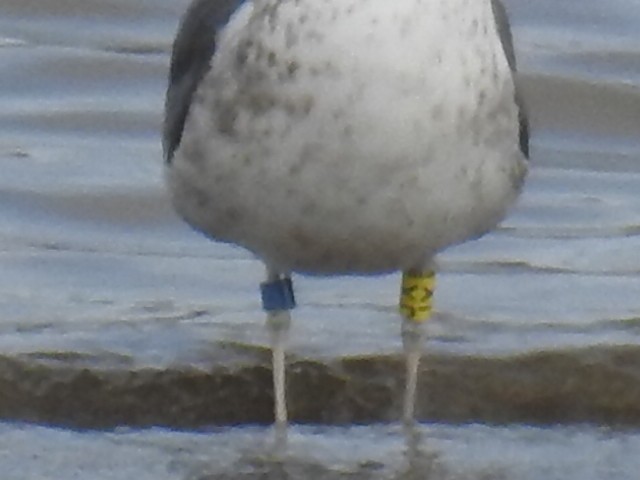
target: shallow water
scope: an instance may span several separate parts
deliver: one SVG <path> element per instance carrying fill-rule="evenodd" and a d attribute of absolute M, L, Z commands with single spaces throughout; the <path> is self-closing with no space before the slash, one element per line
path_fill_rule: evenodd
<path fill-rule="evenodd" d="M 256 287 L 263 274 L 262 266 L 242 250 L 206 241 L 175 218 L 163 189 L 159 130 L 170 44 L 186 0 L 54 0 L 50 1 L 4 0 L 0 6 L 0 161 L 0 346 L 1 356 L 41 368 L 59 385 L 66 385 L 63 374 L 68 367 L 125 371 L 189 367 L 209 369 L 228 352 L 220 344 L 267 345 Z M 640 32 L 640 2 L 633 0 L 510 0 L 525 97 L 533 122 L 532 169 L 522 200 L 499 230 L 479 240 L 441 254 L 435 320 L 429 324 L 429 350 L 439 358 L 499 358 L 508 364 L 520 355 L 553 350 L 576 358 L 592 345 L 599 348 L 586 364 L 596 364 L 621 345 L 635 347 L 638 343 L 640 275 L 640 200 L 636 192 L 640 179 Z M 399 278 L 394 275 L 377 278 L 296 278 L 299 303 L 291 339 L 293 357 L 323 362 L 347 355 L 397 355 L 401 348 L 395 306 Z M 512 441 L 513 462 L 502 478 L 604 478 L 579 463 L 582 442 L 597 451 L 605 444 L 609 457 L 589 455 L 591 463 L 612 469 L 607 478 L 633 478 L 634 456 L 621 454 L 637 441 L 635 435 L 610 431 L 605 442 L 599 429 L 561 428 L 533 431 L 533 437 L 566 453 L 546 462 L 527 441 Z M 7 426 L 6 433 L 28 440 L 5 443 L 0 451 L 14 459 L 15 479 L 37 477 L 19 473 L 37 436 L 54 450 L 60 442 L 74 445 L 87 438 L 117 455 L 117 443 L 138 436 L 161 442 L 165 435 L 187 452 L 243 432 L 228 431 L 212 438 L 154 431 L 110 436 Z M 478 461 L 498 457 L 508 440 L 531 430 L 508 426 L 498 429 L 442 427 L 452 438 L 437 444 L 448 453 L 476 440 Z M 327 427 L 312 439 L 330 444 L 339 436 L 365 435 L 364 450 L 374 449 L 383 429 L 337 430 Z M 52 421 L 47 415 L 19 417 L 6 398 L 24 379 L 1 374 L 0 417 Z M 53 460 L 43 454 L 30 468 L 45 473 Z M 489 378 L 502 378 L 493 365 L 481 373 Z M 134 474 L 122 473 L 98 478 L 129 478 Z M 182 472 L 165 473 L 170 478 L 185 478 Z M 146 468 L 141 455 L 136 476 Z M 582 440 L 567 443 L 565 433 Z M 55 464 L 63 471 L 74 463 Z M 561 384 L 549 396 L 563 392 Z"/>
<path fill-rule="evenodd" d="M 296 428 L 291 435 L 291 447 L 287 458 L 280 462 L 271 460 L 265 452 L 265 432 L 254 428 L 224 429 L 204 434 L 180 433 L 163 430 L 73 433 L 67 431 L 17 425 L 6 425 L 0 429 L 0 457 L 5 475 L 12 479 L 53 478 L 41 472 L 56 471 L 56 478 L 89 478 L 97 480 L 130 479 L 148 480 L 181 479 L 195 480 L 289 478 L 333 480 L 436 478 L 440 480 L 536 480 L 542 478 L 553 480 L 577 479 L 590 480 L 610 479 L 615 480 L 636 478 L 640 462 L 636 453 L 640 445 L 640 436 L 630 432 L 613 432 L 606 429 L 569 428 L 541 429 L 526 427 L 501 428 L 473 425 L 461 427 L 432 426 L 420 432 L 430 439 L 422 444 L 416 463 L 409 464 L 400 433 L 394 428 L 385 426 L 338 428 Z M 417 462 L 432 475 L 410 476 Z"/>

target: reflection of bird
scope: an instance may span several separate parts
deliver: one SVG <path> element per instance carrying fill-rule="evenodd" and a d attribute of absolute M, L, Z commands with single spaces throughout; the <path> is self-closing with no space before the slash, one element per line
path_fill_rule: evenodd
<path fill-rule="evenodd" d="M 168 183 L 176 210 L 189 224 L 214 239 L 243 246 L 265 261 L 268 277 L 260 288 L 273 340 L 277 424 L 284 426 L 287 420 L 284 385 L 284 338 L 290 322 L 289 312 L 295 305 L 290 274 L 296 272 L 326 275 L 379 273 L 403 270 L 401 303 L 408 374 L 404 419 L 413 420 L 413 402 L 421 339 L 421 322 L 430 315 L 434 276 L 431 258 L 444 248 L 480 236 L 495 227 L 519 193 L 527 168 L 528 128 L 514 83 L 515 62 L 510 30 L 503 6 L 496 0 L 195 0 L 187 11 L 175 40 L 166 103 L 164 145 Z"/>

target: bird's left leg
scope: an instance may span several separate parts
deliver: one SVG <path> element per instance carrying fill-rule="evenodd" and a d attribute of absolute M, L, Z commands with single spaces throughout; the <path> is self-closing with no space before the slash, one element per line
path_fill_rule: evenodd
<path fill-rule="evenodd" d="M 273 374 L 275 423 L 276 433 L 276 443 L 284 445 L 286 441 L 287 425 L 288 420 L 287 416 L 285 370 L 285 345 L 291 322 L 290 310 L 296 306 L 290 274 L 283 274 L 268 267 L 267 274 L 267 280 L 261 284 L 261 292 L 263 308 L 267 313 L 267 327 L 270 333 L 271 339 Z"/>
<path fill-rule="evenodd" d="M 414 423 L 416 396 L 419 363 L 422 353 L 424 331 L 423 324 L 432 314 L 432 299 L 435 286 L 435 273 L 432 268 L 417 270 L 403 271 L 400 302 L 400 310 L 403 316 L 402 333 L 403 343 L 406 362 L 406 382 L 403 409 L 403 421 L 406 427 L 412 427 Z"/>

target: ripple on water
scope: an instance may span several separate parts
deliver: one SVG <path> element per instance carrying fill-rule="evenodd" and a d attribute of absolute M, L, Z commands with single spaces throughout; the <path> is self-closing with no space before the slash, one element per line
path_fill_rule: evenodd
<path fill-rule="evenodd" d="M 156 480 L 172 479 L 201 480 L 285 478 L 303 478 L 311 480 L 352 480 L 356 479 L 389 480 L 396 478 L 436 478 L 440 480 L 540 480 L 600 480 L 604 478 L 635 480 L 640 464 L 636 453 L 640 445 L 640 437 L 634 432 L 584 427 L 566 429 L 552 428 L 468 426 L 424 425 L 419 428 L 424 438 L 417 452 L 408 458 L 400 429 L 386 425 L 343 428 L 319 427 L 294 427 L 290 433 L 290 447 L 284 461 L 273 461 L 269 454 L 270 430 L 262 428 L 222 429 L 202 434 L 183 433 L 158 429 L 134 431 L 76 433 L 39 427 L 0 424 L 0 456 L 5 474 L 16 480 L 47 477 L 54 465 L 61 478 L 88 478 L 99 480 L 130 478 Z"/>

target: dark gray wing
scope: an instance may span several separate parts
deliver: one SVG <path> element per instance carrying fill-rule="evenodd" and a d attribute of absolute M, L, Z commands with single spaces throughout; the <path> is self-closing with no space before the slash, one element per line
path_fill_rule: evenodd
<path fill-rule="evenodd" d="M 165 102 L 165 113 L 163 129 L 163 145 L 165 161 L 170 164 L 173 155 L 180 143 L 186 118 L 191 104 L 192 98 L 200 82 L 209 70 L 211 58 L 215 52 L 217 32 L 228 22 L 231 16 L 244 0 L 194 0 L 189 7 L 183 17 L 173 44 L 168 87 Z"/>
<path fill-rule="evenodd" d="M 505 7 L 500 0 L 491 0 L 493 11 L 498 32 L 508 63 L 512 71 L 515 73 L 517 69 L 512 35 L 508 17 Z M 519 112 L 519 136 L 520 148 L 525 157 L 529 158 L 529 123 L 523 103 L 516 85 L 516 96 L 515 100 L 518 106 Z"/>

